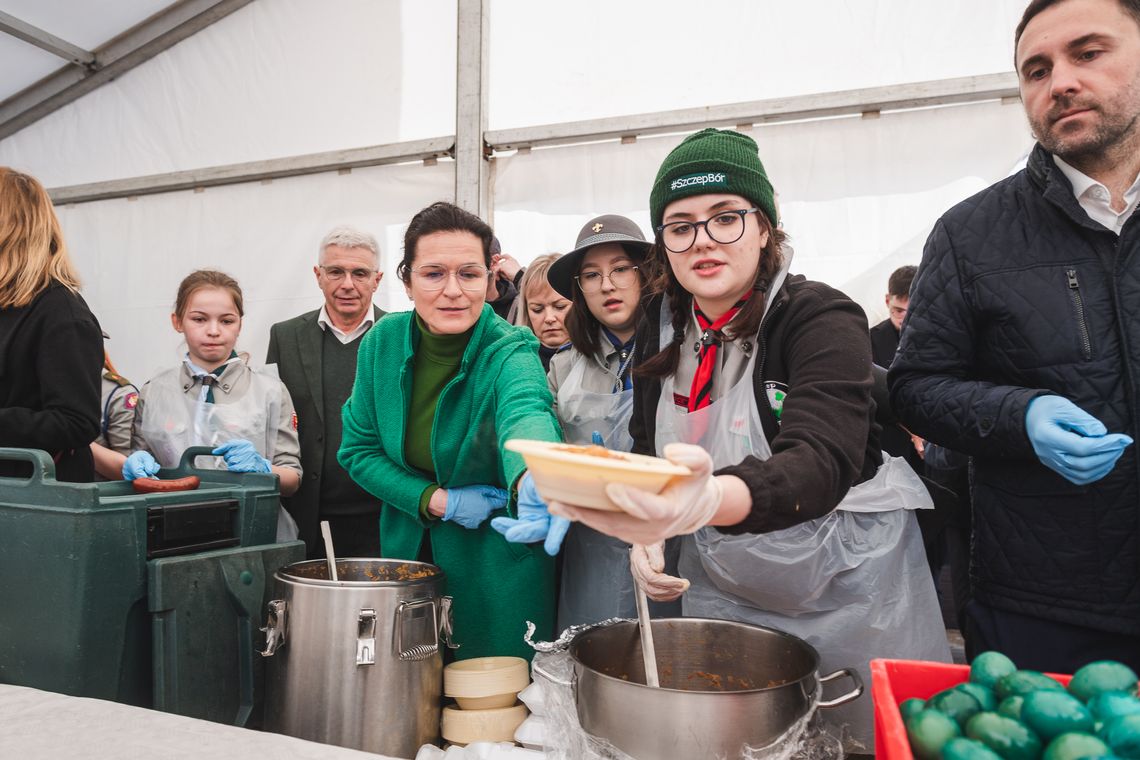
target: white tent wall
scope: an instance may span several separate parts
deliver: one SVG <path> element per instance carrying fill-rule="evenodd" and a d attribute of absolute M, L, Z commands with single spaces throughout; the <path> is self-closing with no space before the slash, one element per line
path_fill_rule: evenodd
<path fill-rule="evenodd" d="M 758 127 L 751 131 L 779 198 L 783 226 L 795 251 L 793 271 L 826 282 L 847 292 L 864 308 L 873 323 L 887 316 L 883 300 L 887 277 L 895 267 L 919 262 L 923 243 L 935 220 L 950 206 L 1003 177 L 1033 143 L 1020 105 L 992 103 L 888 113 L 876 119 L 846 118 Z M 615 142 L 536 150 L 495 159 L 495 230 L 507 249 L 524 262 L 544 253 L 569 251 L 580 228 L 592 215 L 619 212 L 635 220 L 649 234 L 648 195 L 659 164 L 682 137 L 672 136 L 621 144 Z"/>
<path fill-rule="evenodd" d="M 246 6 L 104 86 L 0 142 L 0 163 L 29 171 L 50 187 L 78 184 L 447 135 L 455 130 L 456 0 L 262 0 Z"/>
<path fill-rule="evenodd" d="M 186 348 L 169 319 L 180 279 L 196 268 L 219 268 L 236 278 L 244 291 L 246 313 L 237 350 L 249 352 L 255 364 L 263 363 L 271 324 L 320 307 L 322 300 L 313 272 L 321 239 L 335 224 L 350 224 L 374 234 L 380 243 L 385 274 L 376 301 L 383 309 L 407 309 L 408 301 L 394 271 L 402 253 L 402 234 L 412 213 L 438 199 L 450 197 L 454 182 L 454 163 L 443 160 L 434 166 L 414 164 L 357 169 L 345 174 L 335 173 L 180 192 L 63 206 L 57 210 L 83 279 L 83 294 L 111 338 L 106 345 L 119 372 L 139 383 L 179 361 Z"/>
<path fill-rule="evenodd" d="M 1028 0 L 959 0 L 950 3 L 927 0 L 758 0 L 721 5 L 681 0 L 580 0 L 570 3 L 535 3 L 530 0 L 490 0 L 490 35 L 489 130 L 724 104 L 790 96 L 1011 71 L 1013 30 Z"/>

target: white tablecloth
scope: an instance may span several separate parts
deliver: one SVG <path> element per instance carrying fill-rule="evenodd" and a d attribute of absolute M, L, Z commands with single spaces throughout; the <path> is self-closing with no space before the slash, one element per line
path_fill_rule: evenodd
<path fill-rule="evenodd" d="M 82 758 L 86 760 L 125 760 L 129 758 L 161 758 L 165 760 L 228 760 L 237 758 L 307 760 L 398 760 L 393 758 L 257 731 L 100 700 L 74 697 L 23 687 L 0 684 L 0 758 L 28 760 L 57 760 L 61 758 Z"/>

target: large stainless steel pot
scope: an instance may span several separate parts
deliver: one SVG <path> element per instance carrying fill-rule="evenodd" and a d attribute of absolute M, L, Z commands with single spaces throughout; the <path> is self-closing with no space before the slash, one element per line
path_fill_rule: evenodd
<path fill-rule="evenodd" d="M 573 689 L 578 717 L 584 731 L 607 741 L 637 760 L 659 760 L 741 756 L 743 747 L 763 748 L 780 738 L 815 705 L 824 709 L 852 701 L 863 693 L 863 683 L 855 670 L 842 669 L 820 677 L 818 652 L 806 642 L 785 632 L 744 623 L 700 618 L 655 619 L 652 624 L 661 688 L 646 687 L 639 633 L 636 622 L 621 622 L 588 630 L 575 637 L 568 649 L 574 663 Z M 855 682 L 853 690 L 832 700 L 819 701 L 821 685 L 845 676 Z"/>
<path fill-rule="evenodd" d="M 441 641 L 450 637 L 450 598 L 439 595 L 445 575 L 438 567 L 426 563 L 370 559 L 340 559 L 336 561 L 338 582 L 330 581 L 326 560 L 313 560 L 290 565 L 275 573 L 275 600 L 269 603 L 267 634 L 267 676 L 265 725 L 268 730 L 306 739 L 392 756 L 413 757 L 421 745 L 438 741 L 442 679 Z"/>

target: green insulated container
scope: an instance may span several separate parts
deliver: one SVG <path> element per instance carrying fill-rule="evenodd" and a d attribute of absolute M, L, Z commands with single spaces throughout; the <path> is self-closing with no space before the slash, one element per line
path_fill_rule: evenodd
<path fill-rule="evenodd" d="M 302 543 L 274 545 L 279 500 L 276 476 L 196 468 L 190 463 L 209 448 L 189 448 L 178 467 L 160 471 L 158 478 L 200 477 L 198 490 L 137 495 L 128 481 L 82 484 L 57 482 L 53 460 L 43 451 L 0 448 L 0 460 L 26 462 L 30 468 L 29 478 L 0 477 L 0 682 L 163 709 L 226 722 L 243 723 L 249 715 L 253 672 L 245 662 L 253 656 L 250 641 L 265 606 L 266 587 L 278 567 L 304 557 Z"/>

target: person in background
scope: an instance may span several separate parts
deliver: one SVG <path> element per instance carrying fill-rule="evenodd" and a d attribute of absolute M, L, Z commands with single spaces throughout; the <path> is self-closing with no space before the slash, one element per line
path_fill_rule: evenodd
<path fill-rule="evenodd" d="M 533 335 L 498 318 L 485 301 L 490 277 L 492 230 L 484 221 L 450 203 L 438 202 L 415 214 L 405 232 L 403 258 L 397 271 L 415 310 L 387 315 L 366 335 L 360 347 L 354 389 L 343 410 L 343 437 L 338 460 L 358 484 L 384 502 L 380 518 L 381 546 L 385 557 L 433 562 L 447 574 L 447 593 L 452 596 L 457 658 L 513 654 L 530 659 L 534 651 L 523 642 L 526 621 L 535 622 L 540 638 L 551 635 L 554 615 L 554 559 L 569 523 L 549 516 L 520 455 L 503 448 L 510 438 L 561 441 Z"/>
<path fill-rule="evenodd" d="M 519 287 L 519 304 L 516 310 L 515 324 L 529 327 L 540 342 L 539 353 L 544 371 L 548 371 L 550 362 L 553 356 L 568 349 L 571 344 L 565 325 L 566 317 L 572 305 L 572 301 L 557 292 L 548 284 L 547 273 L 550 267 L 558 258 L 559 254 L 548 254 L 536 258 L 521 277 Z"/>
<path fill-rule="evenodd" d="M 519 293 L 518 286 L 524 270 L 513 256 L 503 254 L 499 240 L 496 236 L 492 241 L 490 271 L 486 296 L 486 301 L 498 315 L 509 322 L 513 321 Z"/>
<path fill-rule="evenodd" d="M 566 322 L 573 348 L 552 359 L 547 378 L 566 442 L 576 444 L 600 444 L 617 451 L 630 451 L 634 445 L 628 428 L 634 401 L 635 332 L 642 313 L 641 303 L 648 290 L 643 268 L 650 244 L 633 220 L 617 215 L 603 215 L 587 221 L 577 236 L 575 248 L 552 264 L 546 276 L 555 292 L 574 303 Z M 559 602 L 558 629 L 619 617 L 637 616 L 635 586 L 628 572 L 630 544 L 580 524 L 571 526 L 565 543 Z M 653 610 L 656 616 L 679 614 L 679 603 Z"/>
<path fill-rule="evenodd" d="M 873 362 L 888 370 L 898 347 L 899 336 L 908 308 L 910 288 L 918 268 L 913 265 L 906 265 L 892 272 L 888 280 L 888 291 L 885 297 L 885 302 L 888 309 L 888 318 L 870 328 Z"/>
<path fill-rule="evenodd" d="M 236 280 L 216 270 L 197 270 L 181 280 L 171 318 L 173 328 L 184 336 L 188 351 L 182 363 L 160 373 L 143 385 L 140 392 L 131 439 L 132 452 L 121 465 L 124 480 L 153 477 L 161 467 L 177 467 L 187 447 L 208 445 L 221 460 L 218 465 L 233 472 L 275 473 L 282 497 L 297 492 L 302 475 L 296 416 L 288 391 L 273 371 L 255 370 L 234 350 L 244 316 L 242 291 Z M 278 541 L 296 539 L 296 526 L 282 507 L 278 515 Z"/>
<path fill-rule="evenodd" d="M 128 380 L 118 373 L 105 349 L 102 379 L 102 417 L 99 437 L 90 444 L 98 480 L 121 480 L 122 458 L 130 454 L 131 432 L 139 396 L 138 389 Z M 103 337 L 106 341 L 110 337 L 103 331 Z"/>
<path fill-rule="evenodd" d="M 348 226 L 338 226 L 325 235 L 318 247 L 318 262 L 312 271 L 325 300 L 321 308 L 271 326 L 266 364 L 275 366 L 297 410 L 301 460 L 306 475 L 296 493 L 283 502 L 296 522 L 310 559 L 326 556 L 319 526 L 321 519 L 329 522 L 336 554 L 346 557 L 380 557 L 379 525 L 380 501 L 357 485 L 336 459 L 342 432 L 341 408 L 351 393 L 359 348 L 364 336 L 384 314 L 372 301 L 383 276 L 378 243 L 372 235 Z"/>
<path fill-rule="evenodd" d="M 889 382 L 892 406 L 910 430 L 969 458 L 973 517 L 970 574 L 973 588 L 965 611 L 974 653 L 997 648 L 1022 668 L 1069 673 L 1095 659 L 1116 659 L 1140 670 L 1140 465 L 1133 442 L 1140 413 L 1140 285 L 1133 256 L 1140 256 L 1140 8 L 1138 0 L 1035 0 L 1027 5 L 1015 34 L 1015 62 L 1023 105 L 1037 142 L 1024 169 L 955 206 L 938 220 L 926 243 Z"/>
<path fill-rule="evenodd" d="M 101 329 L 79 292 L 81 282 L 64 242 L 62 232 L 48 193 L 36 179 L 7 167 L 0 167 L 0 446 L 46 450 L 54 459 L 58 481 L 91 482 L 95 475 L 90 443 L 99 434 L 99 374 L 103 359 Z M 29 462 L 0 461 L 0 475 L 26 477 L 33 470 Z"/>
<path fill-rule="evenodd" d="M 867 683 L 871 657 L 891 657 L 949 661 L 950 654 L 913 509 L 930 507 L 929 497 L 914 472 L 897 458 L 882 462 L 874 416 L 870 344 L 864 312 L 839 290 L 789 274 L 793 253 L 779 227 L 773 189 L 752 138 L 734 131 L 707 129 L 687 137 L 663 160 L 650 195 L 650 214 L 657 236 L 649 258 L 659 269 L 662 294 L 650 302 L 638 330 L 633 412 L 629 428 L 636 453 L 655 454 L 688 467 L 693 474 L 672 479 L 660 495 L 612 483 L 606 492 L 624 511 L 606 512 L 551 503 L 549 510 L 634 544 L 630 562 L 638 584 L 659 601 L 683 596 L 684 615 L 743 621 L 773 627 L 804 638 L 819 651 L 821 669 L 857 668 Z M 870 750 L 873 719 L 870 699 L 826 711 L 825 722 L 849 725 L 847 751 Z M 661 540 L 682 535 L 679 578 L 665 573 Z"/>

